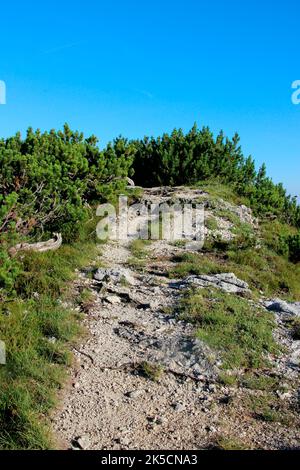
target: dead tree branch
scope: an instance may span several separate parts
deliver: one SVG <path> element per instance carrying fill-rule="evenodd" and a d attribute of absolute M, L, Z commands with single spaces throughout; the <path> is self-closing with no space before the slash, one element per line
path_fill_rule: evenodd
<path fill-rule="evenodd" d="M 45 242 L 33 243 L 35 244 L 23 243 L 19 244 L 9 250 L 9 253 L 13 256 L 17 254 L 18 252 L 23 251 L 29 251 L 40 252 L 40 253 L 49 251 L 53 251 L 59 249 L 62 245 L 63 240 L 62 239 L 62 235 L 60 234 L 55 233 L 54 238 Z"/>

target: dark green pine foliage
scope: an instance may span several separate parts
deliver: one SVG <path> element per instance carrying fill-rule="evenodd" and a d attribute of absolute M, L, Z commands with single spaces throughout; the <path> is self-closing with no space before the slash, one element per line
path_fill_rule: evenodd
<path fill-rule="evenodd" d="M 65 242 L 74 241 L 84 220 L 90 217 L 89 205 L 106 200 L 125 188 L 126 182 L 122 177 L 129 175 L 135 149 L 126 139 L 118 138 L 101 151 L 97 145 L 97 140 L 94 136 L 85 139 L 82 133 L 72 131 L 66 124 L 61 132 L 52 131 L 43 133 L 29 128 L 25 139 L 22 139 L 20 133 L 11 138 L 0 140 L 0 301 L 2 289 L 12 287 L 18 268 L 16 262 L 8 255 L 8 249 L 19 240 L 30 238 L 35 240 L 48 237 L 54 232 L 61 232 Z"/>
<path fill-rule="evenodd" d="M 101 150 L 95 135 L 86 139 L 82 133 L 72 131 L 66 124 L 62 131 L 39 132 L 29 129 L 24 140 L 18 132 L 14 137 L 0 140 L 0 291 L 6 288 L 12 288 L 18 268 L 17 263 L 8 254 L 8 248 L 21 239 L 41 239 L 56 231 L 62 232 L 65 242 L 75 241 L 83 222 L 90 216 L 89 209 L 92 205 L 107 200 L 114 200 L 117 194 L 125 190 L 126 182 L 125 177 L 134 175 L 137 184 L 143 186 L 170 185 L 190 185 L 209 180 L 231 185 L 231 189 L 241 196 L 246 197 L 255 214 L 262 217 L 270 214 L 291 225 L 300 228 L 300 210 L 295 198 L 291 198 L 281 184 L 275 184 L 266 174 L 265 164 L 257 172 L 252 157 L 245 157 L 241 149 L 239 136 L 235 134 L 232 139 L 225 137 L 222 131 L 215 137 L 208 127 L 198 129 L 196 125 L 186 134 L 180 129 L 157 138 L 151 137 L 132 141 L 119 137 Z M 298 238 L 285 241 L 285 247 L 293 260 L 299 259 Z"/>
<path fill-rule="evenodd" d="M 135 148 L 134 169 L 136 183 L 142 186 L 171 185 L 183 185 L 192 184 L 211 179 L 230 185 L 238 195 L 247 197 L 251 206 L 257 215 L 274 214 L 290 224 L 300 227 L 300 209 L 295 198 L 288 195 L 281 184 L 275 184 L 266 174 L 266 168 L 264 164 L 257 172 L 252 156 L 245 157 L 242 151 L 238 134 L 234 135 L 232 139 L 226 138 L 222 131 L 215 137 L 208 127 L 199 128 L 195 125 L 186 135 L 181 129 L 157 138 L 149 137 L 131 142 Z"/>
<path fill-rule="evenodd" d="M 82 133 L 74 132 L 65 124 L 64 131 L 43 133 L 29 129 L 25 140 L 18 134 L 12 138 L 0 141 L 0 228 L 2 233 L 12 226 L 16 227 L 18 232 L 26 235 L 32 231 L 49 231 L 58 230 L 67 233 L 76 223 L 81 221 L 86 216 L 86 205 L 94 199 L 100 202 L 119 187 L 124 186 L 124 181 L 114 178 L 127 176 L 132 163 L 133 147 L 124 139 L 117 139 L 102 151 L 97 147 L 97 139 L 93 137 L 85 139 Z"/>

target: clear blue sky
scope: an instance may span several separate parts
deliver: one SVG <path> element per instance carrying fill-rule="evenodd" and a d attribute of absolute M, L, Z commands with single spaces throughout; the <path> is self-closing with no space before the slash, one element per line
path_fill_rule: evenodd
<path fill-rule="evenodd" d="M 74 128 L 98 135 L 102 144 L 120 134 L 130 137 L 141 137 L 146 134 L 157 135 L 176 127 L 188 130 L 196 120 L 199 126 L 208 125 L 215 131 L 222 128 L 230 137 L 236 130 L 240 133 L 245 153 L 252 154 L 258 164 L 267 163 L 268 171 L 275 181 L 282 181 L 291 193 L 300 195 L 300 107 L 291 103 L 291 83 L 300 78 L 300 0 L 272 1 L 232 1 L 163 0 L 139 1 L 47 1 L 31 1 L 1 2 L 0 51 L 0 80 L 5 80 L 7 87 L 7 106 L 0 106 L 0 136 L 7 136 L 31 126 L 46 129 L 61 127 L 66 120 Z"/>

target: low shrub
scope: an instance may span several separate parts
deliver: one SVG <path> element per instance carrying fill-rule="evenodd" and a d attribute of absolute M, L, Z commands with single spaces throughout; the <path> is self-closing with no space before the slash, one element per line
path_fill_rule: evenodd
<path fill-rule="evenodd" d="M 289 258 L 292 262 L 296 263 L 300 262 L 300 232 L 295 235 L 291 236 L 289 236 L 287 241 L 288 247 Z"/>

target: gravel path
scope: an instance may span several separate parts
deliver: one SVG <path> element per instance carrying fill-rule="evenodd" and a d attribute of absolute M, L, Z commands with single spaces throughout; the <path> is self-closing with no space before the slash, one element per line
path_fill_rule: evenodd
<path fill-rule="evenodd" d="M 249 417 L 243 408 L 244 390 L 222 386 L 218 382 L 218 358 L 203 344 L 194 338 L 192 326 L 175 320 L 171 313 L 180 293 L 166 277 L 160 275 L 162 256 L 169 257 L 180 250 L 164 241 L 156 241 L 149 248 L 149 261 L 143 269 L 129 268 L 127 262 L 132 255 L 126 242 L 110 242 L 102 247 L 101 265 L 106 266 L 112 275 L 100 280 L 92 280 L 87 273 L 81 273 L 74 288 L 77 293 L 87 287 L 93 294 L 93 299 L 86 309 L 84 322 L 89 334 L 85 342 L 74 350 L 76 361 L 71 373 L 71 387 L 66 391 L 61 408 L 53 418 L 53 430 L 58 442 L 62 442 L 62 448 L 85 449 L 175 449 L 179 450 L 209 448 L 220 437 L 236 438 L 244 443 L 247 448 L 268 448 L 272 449 L 297 446 L 300 442 L 299 430 L 293 428 L 288 431 L 280 424 L 260 422 Z M 152 380 L 144 374 L 150 364 L 155 366 L 156 380 Z M 153 274 L 153 264 L 158 267 L 158 274 Z M 125 278 L 120 283 L 117 279 L 118 274 Z"/>

